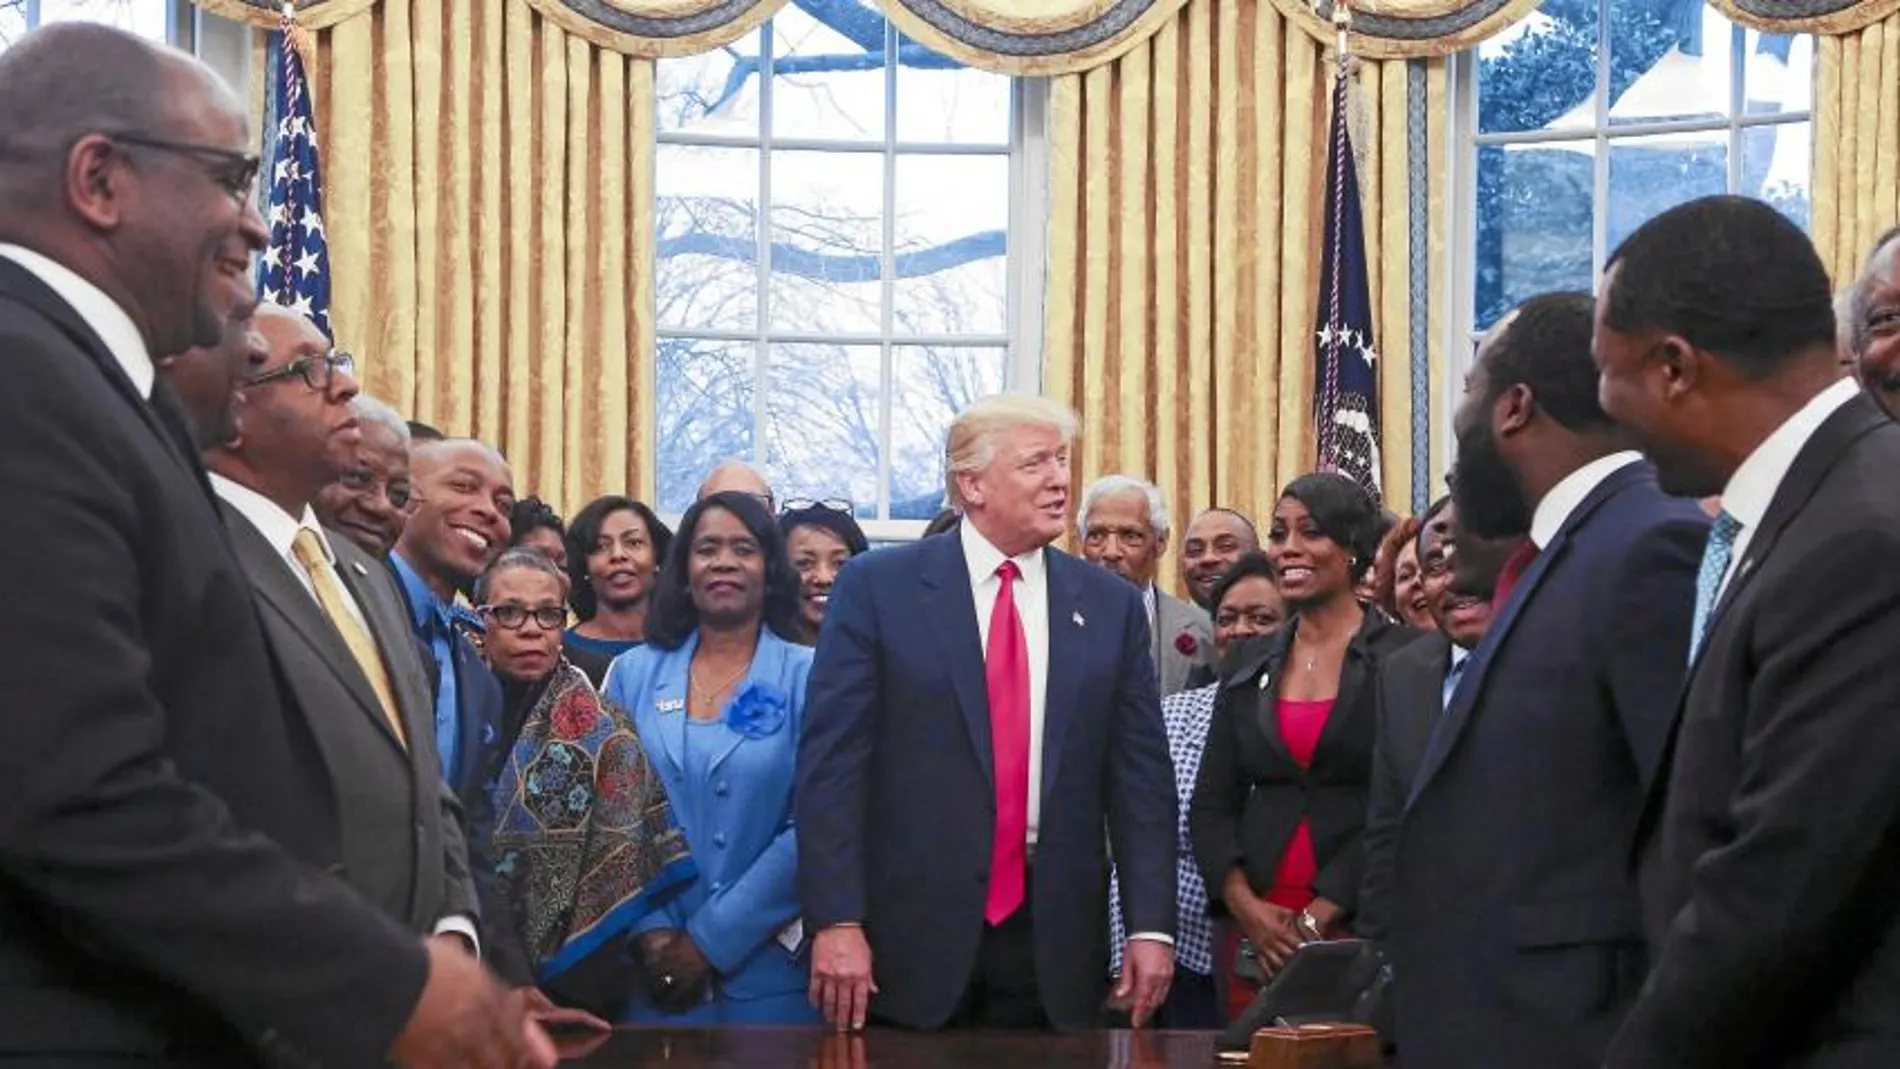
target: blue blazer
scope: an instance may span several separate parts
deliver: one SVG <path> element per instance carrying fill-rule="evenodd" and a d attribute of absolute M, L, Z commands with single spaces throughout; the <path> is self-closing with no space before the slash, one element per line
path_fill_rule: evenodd
<path fill-rule="evenodd" d="M 1637 461 L 1610 474 L 1585 498 L 1524 574 L 1475 650 L 1447 710 L 1431 730 L 1395 837 L 1389 938 L 1395 957 L 1398 1046 L 1406 1069 L 1463 1069 L 1479 1066 L 1597 1069 L 1648 967 L 1629 852 L 1645 794 L 1658 773 L 1686 667 L 1696 576 L 1709 522 L 1693 502 L 1663 495 L 1647 462 Z"/>
<path fill-rule="evenodd" d="M 777 936 L 800 916 L 796 876 L 797 852 L 792 805 L 796 743 L 804 717 L 811 650 L 788 642 L 764 629 L 745 685 L 767 685 L 789 699 L 783 724 L 763 737 L 745 737 L 722 726 L 690 729 L 720 732 L 709 776 L 689 777 L 685 757 L 689 663 L 697 646 L 697 633 L 674 652 L 643 645 L 618 656 L 608 676 L 604 694 L 631 713 L 645 749 L 663 782 L 698 868 L 700 878 L 667 906 L 642 922 L 638 929 L 684 928 L 719 975 L 721 998 L 750 1001 L 795 993 L 802 1000 L 809 986 L 808 954 L 786 950 Z M 660 1015 L 637 998 L 634 1016 Z"/>
<path fill-rule="evenodd" d="M 833 592 L 818 645 L 798 765 L 799 874 L 806 921 L 817 929 L 841 922 L 862 922 L 873 951 L 874 1013 L 908 1027 L 935 1028 L 950 1018 L 972 975 L 982 934 L 994 825 L 994 786 L 984 658 L 961 538 L 953 534 L 861 555 L 846 565 Z M 1049 631 L 1038 834 L 1031 879 L 1036 969 L 1044 1007 L 1054 1025 L 1065 1030 L 1096 1028 L 1108 987 L 1108 849 L 1118 861 L 1127 931 L 1175 933 L 1178 802 L 1141 595 L 1121 577 L 1057 551 L 1046 550 Z"/>

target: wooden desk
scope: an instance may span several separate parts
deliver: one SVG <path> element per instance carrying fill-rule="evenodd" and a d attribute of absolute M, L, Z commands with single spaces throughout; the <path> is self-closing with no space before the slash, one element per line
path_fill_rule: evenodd
<path fill-rule="evenodd" d="M 816 1029 L 769 1028 L 706 1030 L 635 1029 L 619 1029 L 596 1050 L 566 1065 L 603 1069 L 668 1066 L 680 1069 L 1007 1069 L 1018 1066 L 1034 1069 L 1215 1069 L 1215 1032 L 1103 1032 L 1073 1036 L 954 1033 L 928 1034 L 880 1030 L 850 1037 Z"/>

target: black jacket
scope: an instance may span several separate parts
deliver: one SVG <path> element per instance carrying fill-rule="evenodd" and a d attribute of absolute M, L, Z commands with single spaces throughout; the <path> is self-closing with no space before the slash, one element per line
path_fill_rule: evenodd
<path fill-rule="evenodd" d="M 1271 888 L 1282 856 L 1301 820 L 1307 818 L 1319 871 L 1313 891 L 1337 904 L 1349 915 L 1356 909 L 1362 878 L 1362 841 L 1376 722 L 1376 676 L 1381 659 L 1418 638 L 1419 632 L 1390 622 L 1369 608 L 1361 628 L 1347 649 L 1334 707 L 1323 729 L 1310 766 L 1302 769 L 1293 759 L 1278 728 L 1279 681 L 1299 624 L 1297 616 L 1275 635 L 1250 642 L 1229 653 L 1190 811 L 1190 837 L 1215 910 L 1221 912 L 1220 890 L 1229 872 L 1239 864 L 1256 894 Z"/>

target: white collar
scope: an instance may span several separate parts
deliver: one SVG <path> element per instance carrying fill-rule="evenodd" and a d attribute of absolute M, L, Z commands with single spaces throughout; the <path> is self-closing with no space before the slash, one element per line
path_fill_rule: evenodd
<path fill-rule="evenodd" d="M 1761 523 L 1781 483 L 1806 444 L 1823 423 L 1857 394 L 1858 386 L 1852 379 L 1842 378 L 1816 395 L 1759 444 L 1733 473 L 1722 493 L 1721 507 L 1745 528 L 1754 529 Z"/>
<path fill-rule="evenodd" d="M 156 373 L 155 366 L 144 339 L 128 313 L 101 289 L 72 270 L 45 255 L 18 245 L 0 243 L 0 256 L 11 260 L 36 277 L 70 306 L 100 338 L 142 398 L 150 400 Z"/>
<path fill-rule="evenodd" d="M 996 570 L 1005 559 L 1005 554 L 980 533 L 973 523 L 967 521 L 958 525 L 962 547 L 973 585 L 978 585 L 993 578 Z M 1025 584 L 1040 577 L 1045 562 L 1042 548 L 1038 548 L 1012 558 L 1016 563 Z"/>
<path fill-rule="evenodd" d="M 1547 547 L 1575 511 L 1606 478 L 1625 467 L 1640 460 L 1641 454 L 1635 451 L 1622 451 L 1599 458 L 1573 471 L 1552 488 L 1536 505 L 1529 534 L 1534 544 L 1541 550 Z"/>
<path fill-rule="evenodd" d="M 210 472 L 209 478 L 218 496 L 247 519 L 281 557 L 294 560 L 293 544 L 300 529 L 307 527 L 315 531 L 326 560 L 334 567 L 336 557 L 312 508 L 306 504 L 301 520 L 284 511 L 281 507 L 256 491 L 215 472 Z"/>

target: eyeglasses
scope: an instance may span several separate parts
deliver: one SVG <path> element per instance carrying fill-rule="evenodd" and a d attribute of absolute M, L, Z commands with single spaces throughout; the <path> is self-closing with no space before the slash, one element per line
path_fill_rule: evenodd
<path fill-rule="evenodd" d="M 104 135 L 114 141 L 170 153 L 211 159 L 221 166 L 222 171 L 213 175 L 214 180 L 232 196 L 241 199 L 248 199 L 254 191 L 256 177 L 261 165 L 260 156 L 200 143 L 172 140 L 125 132 L 112 132 Z"/>
<path fill-rule="evenodd" d="M 412 487 L 409 483 L 379 480 L 373 472 L 366 468 L 354 468 L 345 472 L 339 480 L 349 490 L 358 493 L 383 496 L 392 507 L 400 511 L 408 507 L 412 499 Z"/>
<path fill-rule="evenodd" d="M 546 606 L 530 610 L 517 604 L 483 605 L 477 611 L 505 630 L 520 630 L 531 617 L 542 630 L 554 630 L 564 626 L 567 618 L 567 610 L 560 606 Z"/>
<path fill-rule="evenodd" d="M 355 371 L 354 359 L 349 353 L 334 349 L 330 353 L 305 356 L 282 367 L 244 379 L 243 386 L 256 387 L 297 376 L 312 390 L 321 392 L 329 389 L 336 373 L 353 376 Z"/>
<path fill-rule="evenodd" d="M 855 508 L 852 501 L 844 499 L 810 499 L 796 498 L 785 501 L 780 514 L 812 510 L 816 509 L 843 513 L 849 515 L 854 514 Z"/>

